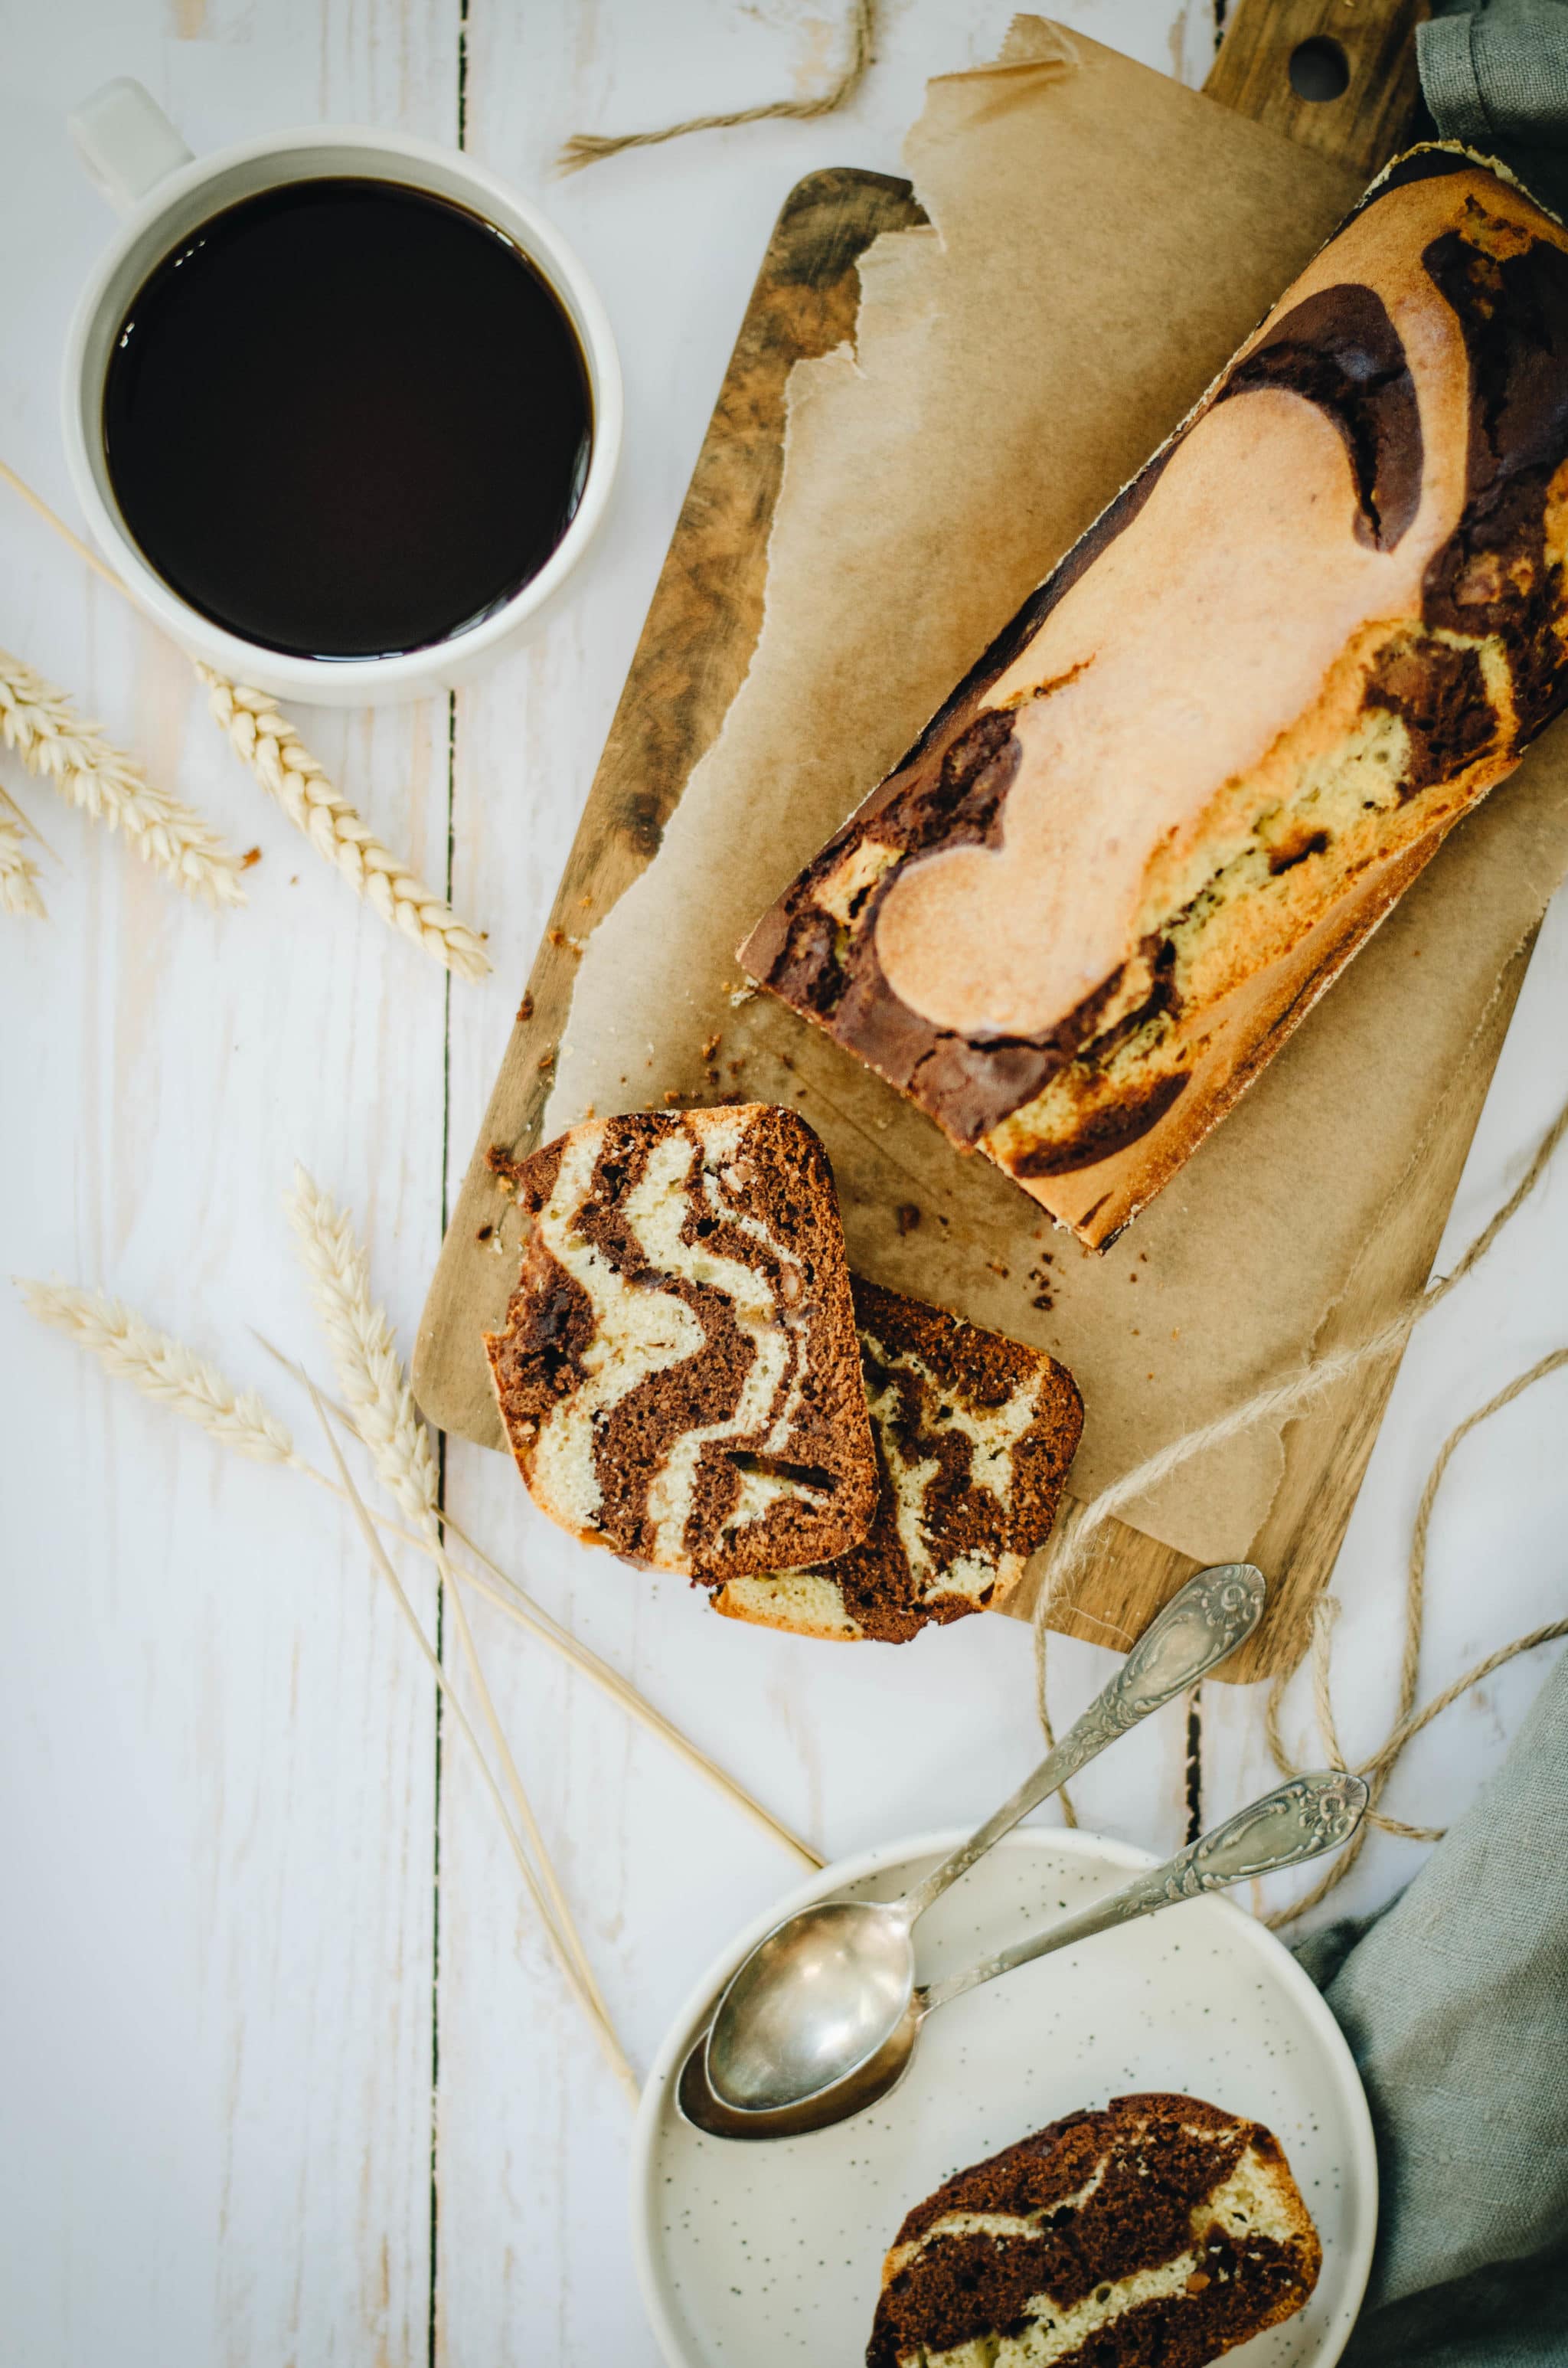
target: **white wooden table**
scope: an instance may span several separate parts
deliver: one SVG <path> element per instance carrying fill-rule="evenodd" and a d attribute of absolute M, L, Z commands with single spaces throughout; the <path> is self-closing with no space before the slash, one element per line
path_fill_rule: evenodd
<path fill-rule="evenodd" d="M 562 1994 L 472 1772 L 439 1736 L 433 1691 L 345 1518 L 296 1479 L 237 1463 L 99 1373 L 1 1292 L 4 1917 L 0 1965 L 0 2353 L 35 2368 L 547 2363 L 652 2363 L 624 2232 L 627 2108 Z M 772 217 L 800 174 L 838 161 L 893 170 L 926 75 L 993 52 L 1011 0 L 897 0 L 862 97 L 839 119 L 701 137 L 553 181 L 549 160 L 567 131 L 630 127 L 820 86 L 839 39 L 831 0 L 5 0 L 0 225 L 8 335 L 0 352 L 0 451 L 69 511 L 56 418 L 58 356 L 74 296 L 110 224 L 66 145 L 65 109 L 111 74 L 141 76 L 199 149 L 312 119 L 369 120 L 457 142 L 548 207 L 584 256 L 610 309 L 628 374 L 629 450 L 616 514 L 576 591 L 534 646 L 453 704 L 309 718 L 308 737 L 393 846 L 406 848 L 491 936 L 493 980 L 457 985 L 349 898 L 233 760 L 202 714 L 187 665 L 17 507 L 1 507 L 0 639 L 59 681 L 260 860 L 244 913 L 211 918 L 0 761 L 63 860 L 45 876 L 51 920 L 0 925 L 0 1237 L 6 1269 L 105 1283 L 267 1392 L 313 1453 L 310 1415 L 249 1336 L 255 1323 L 324 1366 L 278 1205 L 297 1156 L 356 1211 L 404 1345 Z M 714 1621 L 685 1588 L 582 1554 L 535 1516 L 502 1460 L 454 1444 L 447 1492 L 461 1520 L 579 1633 L 829 1854 L 983 1813 L 1036 1754 L 1028 1633 L 980 1619 L 898 1654 L 829 1649 Z M 789 1859 L 568 1671 L 480 1607 L 480 1646 L 611 2005 L 640 2067 L 710 1953 L 796 1875 Z M 1342 1562 L 1338 1711 L 1349 1748 L 1378 1741 L 1392 1697 L 1405 1531 L 1431 1453 L 1453 1420 L 1568 1333 L 1568 1176 L 1561 1172 L 1409 1354 Z M 1460 1452 L 1436 1521 L 1423 1691 L 1562 1606 L 1562 1379 L 1537 1390 Z M 1487 1213 L 1567 1088 L 1568 919 L 1550 917 L 1465 1180 L 1449 1247 Z M 1389 1805 L 1440 1818 L 1472 1798 L 1541 1679 L 1538 1655 L 1465 1701 L 1410 1754 Z M 1182 1839 L 1192 1803 L 1178 1707 L 1079 1787 L 1085 1820 L 1163 1850 Z M 1213 44 L 1209 0 L 1068 0 L 1067 19 L 1196 83 Z M 1204 1705 L 1200 1795 L 1212 1816 L 1267 1781 L 1255 1693 L 1210 1686 Z M 1378 1839 L 1340 1899 L 1364 1908 L 1408 1877 L 1418 1851 Z M 1053 1666 L 1063 1713 L 1104 1678 L 1103 1654 L 1063 1645 Z M 234 529 L 257 494 L 234 456 Z"/>

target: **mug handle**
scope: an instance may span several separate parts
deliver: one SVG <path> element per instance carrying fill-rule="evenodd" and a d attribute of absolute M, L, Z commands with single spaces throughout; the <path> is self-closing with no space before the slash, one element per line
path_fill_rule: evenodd
<path fill-rule="evenodd" d="M 89 177 L 120 214 L 130 212 L 156 183 L 192 160 L 192 152 L 142 85 L 131 77 L 118 77 L 103 85 L 67 117 L 67 130 Z"/>

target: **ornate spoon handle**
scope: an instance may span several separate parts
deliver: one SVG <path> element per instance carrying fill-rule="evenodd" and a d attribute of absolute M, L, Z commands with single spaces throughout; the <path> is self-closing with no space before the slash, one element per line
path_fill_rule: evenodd
<path fill-rule="evenodd" d="M 1128 1654 L 1119 1670 L 1062 1739 L 1006 1802 L 954 1853 L 906 1896 L 903 1906 L 910 1925 L 1034 1807 L 1061 1787 L 1119 1736 L 1191 1686 L 1230 1655 L 1257 1626 L 1267 1591 L 1262 1575 L 1249 1564 L 1215 1565 L 1196 1575 L 1164 1607 Z"/>
<path fill-rule="evenodd" d="M 1367 1783 L 1354 1774 L 1333 1772 L 1300 1776 L 1246 1807 L 1157 1869 L 1142 1875 L 1120 1891 L 1040 1933 L 915 1994 L 923 2014 L 1022 1964 L 1138 1918 L 1261 1875 L 1300 1863 L 1346 1843 L 1358 1827 L 1369 1798 Z"/>

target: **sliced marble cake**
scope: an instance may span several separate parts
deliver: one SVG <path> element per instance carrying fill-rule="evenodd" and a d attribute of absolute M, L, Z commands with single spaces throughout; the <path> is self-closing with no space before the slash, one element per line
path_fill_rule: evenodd
<path fill-rule="evenodd" d="M 1028 1557 L 1049 1534 L 1083 1424 L 1082 1402 L 1070 1374 L 1046 1354 L 975 1326 L 941 1308 L 854 1277 L 855 1312 L 881 1479 L 876 1515 L 867 1539 L 831 1562 L 802 1570 L 731 1581 L 715 1597 L 716 1609 L 728 1615 L 825 1638 L 905 1642 L 924 1627 L 1002 1603 L 1018 1582 Z"/>
<path fill-rule="evenodd" d="M 1321 2244 L 1277 2138 L 1261 2125 L 1184 2095 L 1151 2093 L 1112 2100 L 1107 2111 L 1075 2113 L 954 2177 L 908 2214 L 886 2260 L 867 2368 L 1199 2368 L 1303 2307 L 1321 2269 Z"/>
<path fill-rule="evenodd" d="M 484 1339 L 508 1442 L 535 1502 L 570 1531 L 633 1560 L 710 1583 L 844 1553 L 868 1532 L 878 1486 L 836 1195 L 822 1143 L 797 1113 L 764 1104 L 679 1113 L 631 1115 L 581 1124 L 520 1164 L 491 1155 L 534 1220 L 504 1330 Z"/>

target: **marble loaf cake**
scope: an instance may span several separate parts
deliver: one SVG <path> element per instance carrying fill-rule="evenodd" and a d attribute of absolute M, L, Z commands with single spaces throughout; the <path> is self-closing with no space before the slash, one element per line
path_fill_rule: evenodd
<path fill-rule="evenodd" d="M 961 1145 L 979 1148 L 1087 1245 L 1101 1247 L 1169 1179 L 1366 939 L 1463 814 L 1503 777 L 1568 696 L 1568 233 L 1506 178 L 1455 148 L 1429 146 L 1398 162 L 1281 300 L 1174 437 L 1066 556 L 943 706 L 913 749 L 764 916 L 741 951 L 747 972 L 908 1094 Z"/>
<path fill-rule="evenodd" d="M 976 1326 L 941 1308 L 854 1277 L 852 1284 L 863 1372 L 879 1464 L 880 1494 L 869 1535 L 835 1559 L 810 1569 L 732 1580 L 714 1596 L 715 1607 L 726 1615 L 824 1638 L 906 1642 L 924 1627 L 1003 1604 L 1022 1576 L 1028 1557 L 1048 1536 L 1082 1427 L 1082 1402 L 1071 1376 L 1047 1354 Z"/>
<path fill-rule="evenodd" d="M 686 1573 L 708 1584 L 838 1555 L 868 1534 L 879 1486 L 836 1198 L 827 1157 L 814 1133 L 791 1110 L 755 1105 L 675 1114 L 640 1114 L 582 1124 L 518 1164 L 491 1154 L 533 1219 L 503 1331 L 485 1338 L 499 1407 L 516 1461 L 537 1504 L 565 1528 L 631 1560 Z"/>
<path fill-rule="evenodd" d="M 1186 2096 L 1154 2093 L 1114 2099 L 1106 2111 L 1074 2114 L 951 2179 L 908 2214 L 886 2260 L 867 2368 L 1199 2368 L 1303 2307 L 1321 2268 L 1321 2244 L 1277 2139 L 1260 2125 Z"/>

